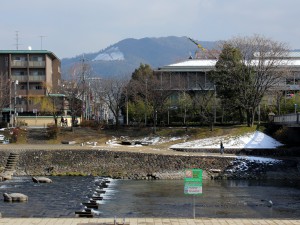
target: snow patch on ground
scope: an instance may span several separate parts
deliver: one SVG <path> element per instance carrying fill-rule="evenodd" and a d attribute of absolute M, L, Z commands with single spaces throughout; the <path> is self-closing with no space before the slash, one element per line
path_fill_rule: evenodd
<path fill-rule="evenodd" d="M 173 137 L 169 138 L 165 137 L 161 137 L 155 136 L 157 137 L 146 137 L 139 139 L 131 139 L 127 137 L 121 137 L 120 140 L 114 137 L 112 140 L 109 140 L 105 143 L 108 145 L 112 145 L 121 146 L 121 141 L 123 140 L 127 140 L 132 142 L 133 144 L 134 142 L 149 143 L 150 145 L 154 145 L 161 144 L 178 140 L 184 139 L 184 137 Z M 133 146 L 141 146 L 143 145 L 137 144 Z"/>
<path fill-rule="evenodd" d="M 202 139 L 194 141 L 176 144 L 169 147 L 172 148 L 212 148 L 210 149 L 220 148 L 220 142 L 222 141 L 225 148 L 234 148 L 238 149 L 242 148 L 261 149 L 273 149 L 283 145 L 282 144 L 271 137 L 259 131 L 255 131 L 255 132 L 244 134 L 246 135 L 238 136 L 224 136 L 209 138 Z"/>

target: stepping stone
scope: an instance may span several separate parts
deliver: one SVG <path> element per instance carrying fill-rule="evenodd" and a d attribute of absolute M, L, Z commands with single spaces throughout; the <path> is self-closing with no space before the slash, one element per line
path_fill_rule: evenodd
<path fill-rule="evenodd" d="M 42 177 L 32 177 L 33 182 L 36 183 L 52 183 L 52 180 L 50 178 Z"/>
<path fill-rule="evenodd" d="M 7 194 L 9 193 L 5 193 L 3 194 L 4 198 L 4 201 L 7 202 L 23 202 L 28 201 L 28 196 L 25 195 L 21 193 L 13 193 Z"/>

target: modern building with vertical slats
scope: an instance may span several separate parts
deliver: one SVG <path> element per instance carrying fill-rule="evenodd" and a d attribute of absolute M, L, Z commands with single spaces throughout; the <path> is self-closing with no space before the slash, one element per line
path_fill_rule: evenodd
<path fill-rule="evenodd" d="M 169 83 L 171 89 L 176 89 L 176 85 L 178 86 L 177 88 L 181 90 L 186 90 L 190 92 L 195 91 L 205 91 L 214 90 L 214 85 L 209 79 L 207 75 L 208 72 L 215 69 L 215 66 L 218 60 L 216 59 L 190 59 L 185 61 L 168 65 L 158 68 L 155 72 L 158 77 L 162 80 L 167 80 L 167 83 Z M 285 91 L 288 93 L 294 93 L 300 91 L 300 51 L 295 52 L 291 52 L 284 58 L 280 60 L 280 64 L 276 65 L 277 67 L 281 68 L 287 68 L 288 73 L 282 74 L 282 80 L 280 84 L 276 88 L 280 90 Z M 255 58 L 252 62 L 255 63 Z"/>

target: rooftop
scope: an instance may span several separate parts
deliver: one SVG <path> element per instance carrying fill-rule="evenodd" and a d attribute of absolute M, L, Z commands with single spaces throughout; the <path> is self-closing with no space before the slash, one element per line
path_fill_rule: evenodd
<path fill-rule="evenodd" d="M 208 71 L 214 69 L 215 66 L 218 60 L 216 59 L 189 59 L 184 61 L 164 66 L 160 68 L 158 68 L 158 71 Z M 300 67 L 300 51 L 289 52 L 288 56 L 278 62 L 278 66 L 285 66 Z M 259 62 L 257 60 L 253 60 L 252 59 L 251 64 L 255 65 Z M 266 60 L 265 60 L 266 65 L 270 61 Z"/>
<path fill-rule="evenodd" d="M 52 59 L 59 59 L 53 52 L 46 50 L 0 50 L 0 54 L 45 54 L 49 55 Z"/>

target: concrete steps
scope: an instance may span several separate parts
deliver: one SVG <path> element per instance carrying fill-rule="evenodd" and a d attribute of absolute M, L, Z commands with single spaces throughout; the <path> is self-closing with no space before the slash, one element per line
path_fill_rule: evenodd
<path fill-rule="evenodd" d="M 19 153 L 10 153 L 9 157 L 8 157 L 6 165 L 3 171 L 0 175 L 0 181 L 9 180 L 11 179 L 13 174 L 15 173 L 16 167 L 19 161 Z"/>

